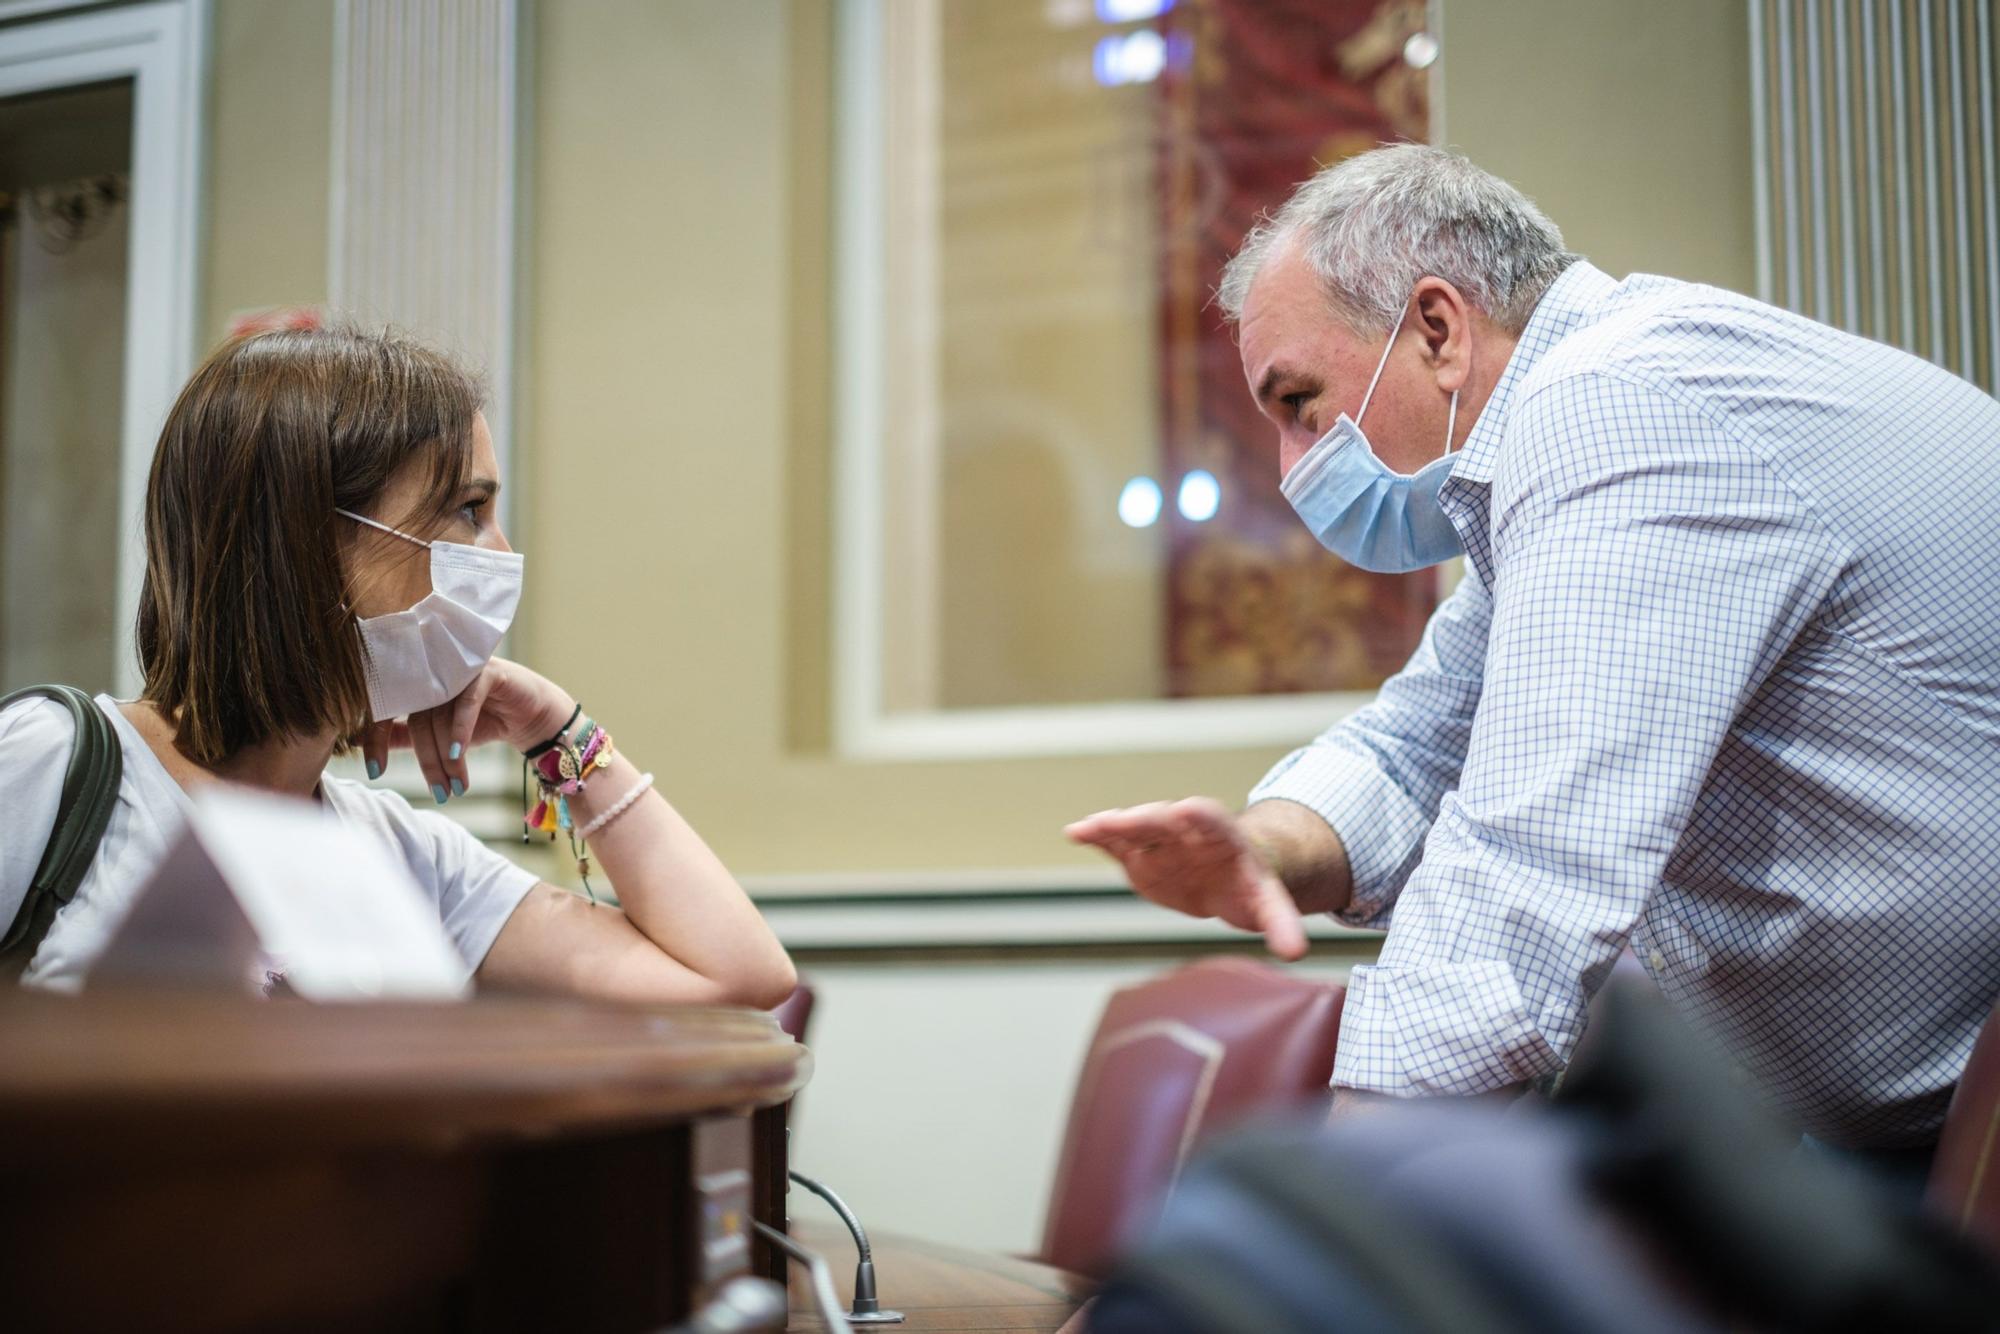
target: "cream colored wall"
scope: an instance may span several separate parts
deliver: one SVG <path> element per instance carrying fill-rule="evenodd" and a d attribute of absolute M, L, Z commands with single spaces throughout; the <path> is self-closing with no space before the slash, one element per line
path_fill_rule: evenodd
<path fill-rule="evenodd" d="M 220 337 L 233 313 L 281 305 L 313 305 L 326 301 L 333 0 L 213 0 L 202 301 L 197 340 L 204 348 Z"/>
<path fill-rule="evenodd" d="M 1526 191 L 1562 229 L 1570 246 L 1613 275 L 1644 270 L 1751 292 L 1754 281 L 1748 19 L 1742 0 L 1443 0 L 1442 140 Z"/>

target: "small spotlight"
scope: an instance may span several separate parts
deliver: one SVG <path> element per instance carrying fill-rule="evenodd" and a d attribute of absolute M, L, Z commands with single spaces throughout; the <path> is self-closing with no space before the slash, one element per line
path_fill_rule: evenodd
<path fill-rule="evenodd" d="M 1192 522 L 1206 522 L 1218 512 L 1221 496 L 1219 480 L 1208 470 L 1197 469 L 1189 472 L 1182 479 L 1177 498 L 1177 506 L 1182 516 Z"/>
<path fill-rule="evenodd" d="M 1158 520 L 1163 506 L 1163 496 L 1160 486 L 1151 477 L 1139 476 L 1129 480 L 1122 489 L 1117 506 L 1119 517 L 1126 525 L 1135 529 L 1149 527 Z"/>
<path fill-rule="evenodd" d="M 1098 18 L 1105 23 L 1123 23 L 1153 19 L 1174 8 L 1175 0 L 1096 0 L 1095 11 Z"/>
<path fill-rule="evenodd" d="M 1427 32 L 1420 31 L 1408 37 L 1403 49 L 1403 58 L 1408 65 L 1417 70 L 1426 69 L 1435 62 L 1440 52 L 1440 45 L 1436 38 Z"/>
<path fill-rule="evenodd" d="M 1099 85 L 1108 87 L 1150 82 L 1157 78 L 1165 67 L 1167 58 L 1166 42 L 1159 32 L 1150 29 L 1142 29 L 1128 33 L 1102 38 L 1094 48 L 1093 71 Z"/>

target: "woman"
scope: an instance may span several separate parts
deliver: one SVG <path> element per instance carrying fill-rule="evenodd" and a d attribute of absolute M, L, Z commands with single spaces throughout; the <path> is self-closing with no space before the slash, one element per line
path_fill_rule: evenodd
<path fill-rule="evenodd" d="M 97 699 L 120 735 L 124 769 L 118 799 L 94 863 L 22 975 L 24 984 L 76 988 L 185 822 L 192 791 L 223 781 L 317 801 L 357 833 L 388 848 L 434 901 L 447 934 L 480 984 L 637 1000 L 778 1004 L 795 984 L 788 957 L 729 872 L 609 735 L 552 681 L 491 653 L 512 618 L 522 570 L 497 522 L 498 468 L 476 381 L 440 355 L 401 338 L 331 328 L 258 333 L 226 343 L 197 370 L 168 416 L 151 470 L 146 507 L 147 566 L 137 627 L 145 686 L 134 702 Z M 588 856 L 617 889 L 623 910 L 591 904 L 510 863 L 438 813 L 415 811 L 398 795 L 322 772 L 331 757 L 359 743 L 372 781 L 395 746 L 411 748 L 439 806 L 468 791 L 467 751 L 494 740 L 534 755 L 534 771 L 553 821 L 588 835 Z M 0 712 L 0 928 L 13 919 L 51 832 L 74 725 L 58 704 L 35 699 Z"/>

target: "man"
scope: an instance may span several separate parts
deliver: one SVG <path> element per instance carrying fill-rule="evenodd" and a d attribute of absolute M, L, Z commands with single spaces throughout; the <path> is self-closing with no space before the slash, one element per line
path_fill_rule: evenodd
<path fill-rule="evenodd" d="M 1853 1149 L 1918 1150 L 1932 1144 L 1979 1027 L 2000 988 L 2000 402 L 1927 362 L 1729 292 L 1645 275 L 1617 281 L 1565 251 L 1559 231 L 1515 189 L 1448 152 L 1404 144 L 1321 171 L 1249 237 L 1226 271 L 1219 299 L 1237 326 L 1246 381 L 1278 431 L 1285 494 L 1322 541 L 1357 565 L 1414 569 L 1464 553 L 1467 569 L 1407 665 L 1370 704 L 1273 768 L 1240 815 L 1198 799 L 1090 816 L 1069 832 L 1117 857 L 1138 893 L 1181 911 L 1260 931 L 1283 958 L 1303 954 L 1302 911 L 1389 929 L 1378 963 L 1353 970 L 1334 1078 L 1337 1087 L 1400 1096 L 1504 1091 L 1558 1073 L 1578 1043 L 1588 1000 L 1628 942 L 1671 1000 L 1719 1035 L 1816 1140 Z"/>

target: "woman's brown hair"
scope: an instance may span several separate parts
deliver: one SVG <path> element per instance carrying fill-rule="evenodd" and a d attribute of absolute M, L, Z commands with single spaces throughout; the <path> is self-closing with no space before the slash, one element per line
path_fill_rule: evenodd
<path fill-rule="evenodd" d="M 427 529 L 455 508 L 470 471 L 473 423 L 484 397 L 479 381 L 448 358 L 403 336 L 330 327 L 255 333 L 225 342 L 197 369 L 169 413 L 153 460 L 145 507 L 147 564 L 136 627 L 145 698 L 176 724 L 178 748 L 194 762 L 212 766 L 254 743 L 333 731 L 344 741 L 368 720 L 363 651 L 342 572 L 339 508 L 368 514 L 393 475 L 412 462 L 424 470 L 423 500 L 416 515 L 381 517 Z"/>

